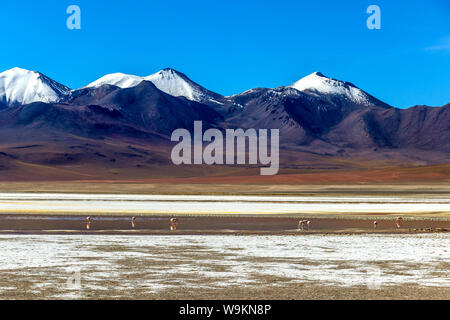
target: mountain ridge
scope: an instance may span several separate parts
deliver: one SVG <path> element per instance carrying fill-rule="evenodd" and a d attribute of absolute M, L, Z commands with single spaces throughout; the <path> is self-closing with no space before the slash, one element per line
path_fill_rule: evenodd
<path fill-rule="evenodd" d="M 182 96 L 190 100 L 200 102 L 211 102 L 221 104 L 216 100 L 220 100 L 224 97 L 201 86 L 190 79 L 185 74 L 170 68 L 165 68 L 151 75 L 144 77 L 119 73 L 108 74 L 100 78 L 84 87 L 82 88 L 95 87 L 99 87 L 105 84 L 114 85 L 123 88 L 130 88 L 138 85 L 143 81 L 151 81 L 157 88 L 166 93 L 175 96 Z"/>
<path fill-rule="evenodd" d="M 256 88 L 231 96 L 215 96 L 220 104 L 212 102 L 191 100 L 184 96 L 174 96 L 160 89 L 154 82 L 145 80 L 125 88 L 109 84 L 80 88 L 54 102 L 35 102 L 10 106 L 0 103 L 0 172 L 6 176 L 27 178 L 31 167 L 45 168 L 57 176 L 72 177 L 121 178 L 147 176 L 174 176 L 216 174 L 225 174 L 234 170 L 229 168 L 179 167 L 173 166 L 170 161 L 170 151 L 173 144 L 170 140 L 171 132 L 178 128 L 185 128 L 192 132 L 193 121 L 202 121 L 204 129 L 215 128 L 222 130 L 229 128 L 280 129 L 281 170 L 296 172 L 300 170 L 337 170 L 344 169 L 357 170 L 377 164 L 408 166 L 450 163 L 450 104 L 440 107 L 416 106 L 406 109 L 400 109 L 388 105 L 348 82 L 327 78 L 318 90 L 311 90 L 310 75 L 297 81 L 297 88 L 290 86 L 274 88 Z M 313 73 L 313 82 L 322 80 L 323 74 Z M 355 88 L 361 92 L 354 93 L 348 88 Z"/>
<path fill-rule="evenodd" d="M 46 80 L 49 86 L 53 87 L 58 91 L 62 91 L 60 98 L 65 98 L 73 92 L 93 87 L 97 88 L 105 84 L 116 86 L 122 88 L 127 88 L 136 86 L 143 81 L 149 81 L 153 83 L 161 90 L 173 96 L 183 96 L 191 100 L 204 103 L 224 104 L 234 97 L 259 88 L 250 89 L 244 92 L 229 96 L 225 96 L 207 89 L 192 80 L 183 73 L 171 68 L 166 68 L 148 76 L 139 76 L 122 73 L 115 73 L 107 74 L 92 82 L 78 89 L 71 89 L 64 85 L 53 80 L 40 72 L 23 69 L 15 67 L 0 73 L 0 99 L 3 99 L 6 93 L 5 84 L 1 82 L 1 76 L 7 73 L 17 73 L 19 70 L 22 74 L 34 74 Z M 341 84 L 341 88 L 345 89 L 349 87 L 357 90 L 358 94 L 353 94 L 357 96 L 371 96 L 367 93 L 349 82 L 339 80 L 327 77 L 320 72 L 315 72 L 300 79 L 288 87 L 296 89 L 303 92 L 313 92 L 322 90 L 323 94 L 324 83 L 329 82 L 328 88 L 338 88 L 337 84 Z M 23 101 L 18 101 L 20 105 L 33 102 L 57 102 L 62 99 L 49 99 L 45 100 L 41 94 L 37 92 L 36 97 Z M 312 84 L 316 83 L 317 89 Z M 322 81 L 316 81 L 319 79 L 325 79 Z M 347 94 L 351 98 L 352 94 Z M 335 90 L 336 95 L 339 92 Z"/>

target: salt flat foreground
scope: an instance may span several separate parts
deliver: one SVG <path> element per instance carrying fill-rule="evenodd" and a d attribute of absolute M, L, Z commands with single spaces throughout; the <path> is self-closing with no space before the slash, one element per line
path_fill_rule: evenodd
<path fill-rule="evenodd" d="M 12 299 L 21 298 L 177 298 L 258 298 L 285 299 L 316 298 L 450 298 L 450 234 L 417 234 L 413 235 L 319 235 L 297 236 L 146 236 L 16 235 L 0 236 L 0 298 Z M 80 276 L 79 285 L 67 280 L 78 272 Z"/>

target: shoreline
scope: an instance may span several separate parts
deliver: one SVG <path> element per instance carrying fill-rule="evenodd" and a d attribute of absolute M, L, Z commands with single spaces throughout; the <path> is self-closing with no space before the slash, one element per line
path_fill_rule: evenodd
<path fill-rule="evenodd" d="M 395 196 L 442 195 L 450 198 L 450 184 L 446 182 L 434 182 L 426 183 L 422 182 L 400 183 L 351 183 L 347 184 L 335 183 L 282 184 L 284 183 L 270 184 L 235 183 L 186 183 L 182 180 L 177 183 L 151 182 L 143 180 L 119 180 L 115 181 L 107 180 L 78 180 L 80 181 L 54 181 L 14 182 L 0 181 L 0 192 L 7 193 L 19 193 L 24 192 L 36 194 L 41 193 L 50 193 L 109 194 L 150 195 L 249 195 L 262 196 L 273 195 L 282 196 L 351 195 L 365 195 L 369 196 L 378 195 Z"/>
<path fill-rule="evenodd" d="M 179 220 L 177 230 L 171 230 L 170 215 L 136 215 L 135 226 L 131 225 L 131 215 L 126 216 L 108 215 L 96 215 L 90 216 L 91 221 L 88 226 L 85 215 L 57 215 L 3 214 L 0 217 L 0 235 L 11 234 L 42 235 L 145 235 L 165 235 L 169 236 L 186 235 L 198 235 L 202 236 L 215 235 L 249 235 L 284 236 L 352 234 L 375 234 L 384 235 L 397 234 L 450 233 L 450 219 L 437 219 L 421 217 L 413 219 L 405 217 L 400 228 L 395 227 L 395 217 L 382 217 L 381 219 L 374 217 L 357 218 L 353 217 L 333 217 L 298 215 L 293 216 L 273 215 L 243 215 L 239 216 L 221 215 L 191 215 L 187 216 L 175 215 Z M 308 219 L 311 223 L 310 229 L 298 230 L 298 221 Z M 377 229 L 373 227 L 374 219 L 378 221 Z"/>
<path fill-rule="evenodd" d="M 343 213 L 320 213 L 316 212 L 312 213 L 308 213 L 304 212 L 300 213 L 230 213 L 186 213 L 178 212 L 174 213 L 166 212 L 135 212 L 129 211 L 106 213 L 107 212 L 89 211 L 81 212 L 59 211 L 52 212 L 46 211 L 38 211 L 34 212 L 26 211 L 1 211 L 0 218 L 13 216 L 18 217 L 62 217 L 80 217 L 93 216 L 105 218 L 123 218 L 135 216 L 147 218 L 158 217 L 164 217 L 209 218 L 218 217 L 239 219 L 240 218 L 284 218 L 297 219 L 301 218 L 318 219 L 355 220 L 363 220 L 367 221 L 380 220 L 387 220 L 391 221 L 398 216 L 412 221 L 437 221 L 450 222 L 450 214 L 446 212 L 430 213 L 356 213 L 349 212 Z"/>
<path fill-rule="evenodd" d="M 337 230 L 319 231 L 315 232 L 311 231 L 307 232 L 295 231 L 296 230 L 281 232 L 272 232 L 258 231 L 240 230 L 204 231 L 195 230 L 171 231 L 149 231 L 111 230 L 91 231 L 69 230 L 61 230 L 55 231 L 51 230 L 33 231 L 5 230 L 0 230 L 0 235 L 68 235 L 82 235 L 93 236 L 97 235 L 116 236 L 124 235 L 129 236 L 214 236 L 220 235 L 227 236 L 297 236 L 320 235 L 328 236 L 332 235 L 403 235 L 439 233 L 450 233 L 450 229 L 440 228 L 428 230 L 426 229 L 420 229 L 406 230 L 397 232 L 391 231 L 381 232 L 383 231 L 369 232 L 365 230 L 361 230 L 357 231 L 353 230 Z"/>

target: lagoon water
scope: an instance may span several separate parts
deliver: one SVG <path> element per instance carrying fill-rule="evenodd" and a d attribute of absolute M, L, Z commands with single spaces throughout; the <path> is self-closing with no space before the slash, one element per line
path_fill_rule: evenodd
<path fill-rule="evenodd" d="M 347 212 L 368 213 L 412 213 L 416 212 L 443 213 L 450 213 L 450 198 L 436 197 L 374 196 L 344 197 L 334 196 L 242 196 L 166 195 L 118 195 L 96 194 L 16 193 L 0 193 L 0 212 L 60 213 L 64 212 L 97 213 L 128 213 L 132 214 L 145 213 L 172 213 L 176 214 L 191 213 L 216 214 L 301 213 L 343 213 Z"/>

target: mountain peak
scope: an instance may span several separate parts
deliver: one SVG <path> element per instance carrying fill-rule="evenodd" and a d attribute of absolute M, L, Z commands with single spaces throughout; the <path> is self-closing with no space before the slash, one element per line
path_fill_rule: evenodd
<path fill-rule="evenodd" d="M 171 68 L 165 68 L 151 75 L 144 77 L 120 73 L 114 73 L 106 75 L 86 86 L 87 87 L 99 87 L 106 84 L 113 85 L 123 88 L 130 88 L 138 85 L 143 81 L 150 81 L 160 90 L 170 95 L 179 97 L 181 96 L 193 101 L 204 102 L 220 98 L 221 96 L 210 91 L 202 87 L 191 80 L 184 74 Z"/>
<path fill-rule="evenodd" d="M 58 101 L 65 96 L 69 94 L 70 89 L 59 83 L 38 72 L 16 67 L 0 73 L 0 102 L 7 104 L 5 105 L 28 104 L 34 102 L 44 102 L 49 103 Z"/>
<path fill-rule="evenodd" d="M 319 95 L 329 95 L 342 96 L 348 99 L 353 102 L 357 103 L 368 104 L 369 102 L 369 97 L 367 93 L 360 89 L 356 87 L 350 83 L 335 79 L 327 77 L 320 72 L 315 72 L 302 78 L 296 82 L 289 86 L 302 92 Z"/>
<path fill-rule="evenodd" d="M 21 72 L 25 73 L 34 72 L 36 71 L 32 71 L 22 68 L 18 67 L 14 67 L 10 69 L 3 72 Z"/>
<path fill-rule="evenodd" d="M 144 80 L 151 81 L 154 79 L 161 77 L 164 78 L 171 80 L 182 79 L 187 82 L 192 84 L 195 86 L 200 86 L 191 80 L 190 80 L 188 76 L 187 76 L 183 73 L 172 68 L 165 68 L 155 73 L 144 78 Z"/>
<path fill-rule="evenodd" d="M 173 69 L 169 68 L 166 68 L 144 78 L 144 80 L 150 81 L 159 89 L 164 92 L 174 96 L 181 96 L 185 97 L 190 100 L 198 101 L 201 100 L 201 87 L 193 82 L 185 75 Z"/>
<path fill-rule="evenodd" d="M 170 73 L 175 74 L 179 74 L 181 73 L 176 70 L 172 68 L 168 67 L 166 68 L 165 68 L 159 71 L 159 72 Z"/>
<path fill-rule="evenodd" d="M 9 77 L 10 78 L 15 77 L 32 76 L 36 76 L 36 77 L 40 75 L 40 73 L 36 71 L 32 71 L 27 69 L 16 67 L 14 67 L 1 73 L 0 74 L 3 78 Z"/>
<path fill-rule="evenodd" d="M 163 78 L 169 79 L 172 80 L 181 78 L 188 82 L 191 81 L 186 75 L 174 69 L 170 68 L 165 68 L 155 73 L 144 78 L 146 80 L 151 81 L 152 79 Z"/>
<path fill-rule="evenodd" d="M 313 72 L 313 73 L 309 75 L 311 76 L 315 76 L 327 78 L 324 74 L 319 71 L 315 71 L 317 72 Z"/>
<path fill-rule="evenodd" d="M 114 73 L 108 74 L 91 83 L 83 88 L 92 87 L 99 87 L 106 84 L 116 86 L 122 88 L 127 88 L 132 87 L 137 85 L 144 80 L 143 77 L 117 72 L 118 73 Z"/>

